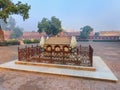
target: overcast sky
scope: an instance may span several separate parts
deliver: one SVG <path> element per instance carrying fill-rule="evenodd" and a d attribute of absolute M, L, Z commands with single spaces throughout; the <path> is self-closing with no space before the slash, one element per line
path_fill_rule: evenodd
<path fill-rule="evenodd" d="M 29 13 L 30 14 L 30 18 L 24 21 L 23 20 L 21 16 L 17 15 L 13 15 L 14 18 L 16 19 L 17 25 L 24 28 L 24 31 L 37 31 L 38 28 L 37 27 L 39 20 L 40 22 L 42 18 L 45 17 L 50 19 L 53 16 L 55 16 L 61 20 L 62 24 L 62 26 L 65 30 L 70 31 L 70 30 L 75 31 L 79 31 L 81 27 L 86 26 L 84 25 L 89 25 L 94 28 L 95 33 L 96 31 L 111 30 L 119 30 L 120 32 L 120 0 L 12 0 L 15 4 L 17 1 L 21 1 L 23 3 L 29 3 L 27 4 L 31 5 L 31 9 Z"/>

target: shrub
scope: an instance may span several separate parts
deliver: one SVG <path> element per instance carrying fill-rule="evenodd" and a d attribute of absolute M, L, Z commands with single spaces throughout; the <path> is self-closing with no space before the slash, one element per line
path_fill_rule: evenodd
<path fill-rule="evenodd" d="M 24 40 L 23 42 L 26 44 L 37 43 L 39 43 L 39 40 Z"/>
<path fill-rule="evenodd" d="M 6 41 L 0 42 L 0 46 L 4 46 L 13 45 L 19 45 L 20 43 L 20 42 L 16 40 L 11 40 L 13 41 Z"/>

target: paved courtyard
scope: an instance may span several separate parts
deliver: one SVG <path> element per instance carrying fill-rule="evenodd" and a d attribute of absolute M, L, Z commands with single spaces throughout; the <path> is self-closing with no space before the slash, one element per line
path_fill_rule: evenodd
<path fill-rule="evenodd" d="M 120 90 L 120 42 L 92 42 L 90 43 L 94 49 L 94 55 L 100 56 L 112 71 L 116 76 L 119 80 L 117 83 L 113 82 L 104 81 L 88 79 L 83 78 L 79 78 L 64 76 L 51 75 L 45 74 L 41 74 L 24 72 L 7 70 L 0 70 L 0 90 Z M 7 47 L 0 47 L 0 62 L 1 64 L 12 60 L 17 59 L 17 46 L 9 46 Z M 82 43 L 80 44 L 86 45 L 90 44 L 88 43 L 84 42 L 86 43 Z"/>

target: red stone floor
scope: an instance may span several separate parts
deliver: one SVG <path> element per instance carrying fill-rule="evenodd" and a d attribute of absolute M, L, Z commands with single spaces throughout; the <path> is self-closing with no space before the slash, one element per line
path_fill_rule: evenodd
<path fill-rule="evenodd" d="M 120 42 L 92 42 L 89 44 L 91 44 L 94 49 L 94 55 L 100 56 L 105 62 L 112 71 L 116 76 L 119 80 L 118 82 L 114 82 L 95 80 L 83 78 L 79 78 L 63 76 L 52 75 L 36 73 L 32 73 L 16 71 L 1 69 L 0 70 L 0 90 L 120 90 Z M 0 64 L 16 59 L 17 59 L 17 46 L 12 46 L 2 47 L 0 45 Z M 80 43 L 82 42 L 78 43 L 81 44 L 86 45 L 90 43 L 82 43 Z"/>

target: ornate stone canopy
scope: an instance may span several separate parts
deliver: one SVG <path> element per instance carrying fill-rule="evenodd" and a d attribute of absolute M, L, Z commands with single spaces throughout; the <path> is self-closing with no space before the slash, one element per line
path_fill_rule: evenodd
<path fill-rule="evenodd" d="M 69 37 L 51 37 L 45 41 L 45 45 L 49 45 L 47 44 L 52 45 L 70 45 L 71 41 L 71 38 Z"/>

